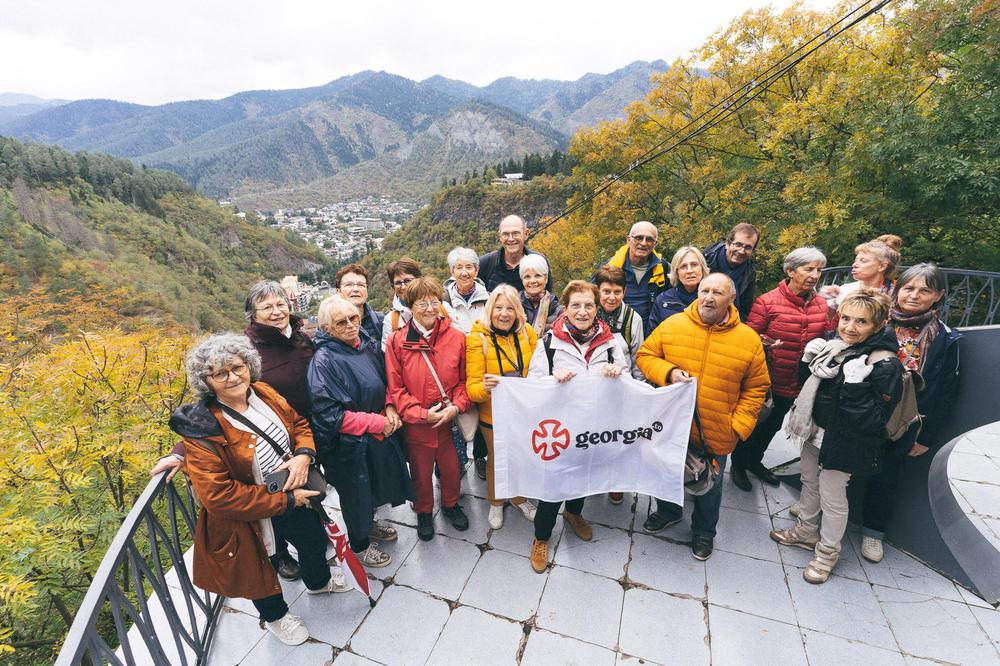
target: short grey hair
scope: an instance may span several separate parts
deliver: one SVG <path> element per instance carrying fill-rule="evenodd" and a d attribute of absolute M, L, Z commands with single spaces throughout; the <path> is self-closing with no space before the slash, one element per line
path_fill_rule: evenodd
<path fill-rule="evenodd" d="M 808 264 L 816 262 L 821 262 L 821 268 L 826 266 L 827 262 L 826 256 L 817 248 L 810 246 L 804 246 L 791 251 L 785 256 L 784 260 L 783 269 L 786 273 Z"/>
<path fill-rule="evenodd" d="M 266 298 L 274 295 L 278 295 L 285 301 L 290 313 L 293 308 L 286 291 L 277 281 L 260 281 L 251 286 L 246 296 L 244 308 L 244 314 L 246 321 L 252 322 L 255 314 L 257 305 Z"/>
<path fill-rule="evenodd" d="M 319 306 L 317 317 L 317 322 L 320 327 L 332 325 L 333 316 L 336 311 L 343 309 L 357 313 L 360 317 L 362 314 L 356 306 L 338 293 L 336 293 L 324 299 Z"/>
<path fill-rule="evenodd" d="M 541 254 L 534 253 L 524 255 L 521 259 L 519 265 L 519 275 L 522 279 L 527 271 L 533 270 L 545 276 L 549 276 L 549 267 L 545 258 Z"/>
<path fill-rule="evenodd" d="M 250 369 L 250 382 L 257 381 L 261 375 L 261 360 L 260 355 L 246 336 L 238 333 L 227 332 L 211 335 L 188 352 L 186 359 L 186 369 L 188 381 L 198 398 L 213 397 L 215 393 L 206 380 L 211 373 L 230 364 L 233 357 L 238 358 Z"/>
<path fill-rule="evenodd" d="M 449 252 L 447 256 L 447 262 L 450 270 L 453 270 L 456 264 L 460 261 L 467 261 L 473 263 L 478 270 L 480 263 L 478 254 L 473 249 L 462 247 L 456 247 Z"/>

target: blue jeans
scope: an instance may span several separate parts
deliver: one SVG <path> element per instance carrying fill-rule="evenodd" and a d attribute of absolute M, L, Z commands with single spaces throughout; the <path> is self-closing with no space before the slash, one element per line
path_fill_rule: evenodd
<path fill-rule="evenodd" d="M 720 473 L 713 487 L 706 494 L 699 496 L 693 496 L 693 508 L 691 526 L 693 535 L 714 538 L 719 517 L 722 497 L 722 486 L 727 459 L 725 455 L 715 456 L 720 468 Z M 657 499 L 657 512 L 662 515 L 679 517 L 682 511 L 682 507 L 672 503 Z"/>

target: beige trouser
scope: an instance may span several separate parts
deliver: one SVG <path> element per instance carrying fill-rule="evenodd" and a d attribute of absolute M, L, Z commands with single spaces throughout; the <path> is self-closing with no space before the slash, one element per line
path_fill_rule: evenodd
<path fill-rule="evenodd" d="M 505 500 L 495 498 L 494 468 L 494 435 L 492 427 L 487 427 L 480 424 L 480 430 L 483 436 L 488 450 L 487 465 L 487 490 L 489 504 L 495 506 L 500 506 L 504 504 Z M 519 505 L 525 501 L 525 497 L 517 497 L 510 499 L 511 504 L 515 505 Z"/>
<path fill-rule="evenodd" d="M 802 487 L 799 501 L 800 509 L 798 520 L 804 530 L 811 534 L 819 532 L 820 540 L 818 545 L 822 545 L 826 550 L 839 554 L 843 537 L 847 526 L 849 510 L 847 495 L 847 487 L 851 474 L 839 471 L 822 469 L 819 464 L 819 448 L 810 443 L 805 443 L 800 454 L 800 467 Z"/>

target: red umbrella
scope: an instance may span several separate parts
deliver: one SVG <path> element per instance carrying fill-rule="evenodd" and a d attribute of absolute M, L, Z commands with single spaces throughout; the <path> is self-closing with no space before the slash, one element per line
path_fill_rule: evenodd
<path fill-rule="evenodd" d="M 366 572 L 353 551 L 348 544 L 348 539 L 335 520 L 331 519 L 319 502 L 314 502 L 313 506 L 320 513 L 321 519 L 324 523 L 328 538 L 335 551 L 335 556 L 340 565 L 345 578 L 354 588 L 368 597 L 371 608 L 377 604 L 370 592 L 369 582 Z"/>

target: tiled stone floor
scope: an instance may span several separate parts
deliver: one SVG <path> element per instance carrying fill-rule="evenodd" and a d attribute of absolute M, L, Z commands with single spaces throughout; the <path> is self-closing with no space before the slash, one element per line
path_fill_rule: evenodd
<path fill-rule="evenodd" d="M 613 507 L 604 496 L 589 498 L 583 513 L 594 525 L 594 541 L 584 544 L 558 521 L 551 543 L 551 568 L 542 576 L 531 571 L 527 556 L 532 536 L 531 525 L 508 506 L 504 528 L 492 532 L 486 524 L 485 485 L 471 471 L 463 480 L 463 503 L 473 524 L 468 532 L 455 532 L 436 516 L 438 534 L 432 542 L 417 541 L 412 512 L 405 506 L 379 514 L 395 523 L 401 539 L 385 548 L 395 559 L 390 567 L 370 572 L 378 604 L 373 610 L 357 592 L 315 598 L 304 594 L 301 583 L 284 586 L 293 612 L 303 617 L 313 636 L 307 644 L 290 649 L 259 628 L 252 606 L 243 600 L 229 601 L 210 660 L 212 665 L 251 664 L 385 664 L 545 664 L 781 664 L 1000 664 L 1000 612 L 888 544 L 884 561 L 876 566 L 860 558 L 860 535 L 851 531 L 833 578 L 821 587 L 808 584 L 801 577 L 810 553 L 796 548 L 780 548 L 768 538 L 768 529 L 791 525 L 788 509 L 798 495 L 793 489 L 755 486 L 752 493 L 740 492 L 727 477 L 715 553 L 705 564 L 690 555 L 689 506 L 682 523 L 654 536 L 641 532 L 648 498 L 627 495 L 625 504 Z M 1000 473 L 984 464 L 1000 464 L 1000 432 L 988 440 L 971 441 L 954 464 L 956 488 L 989 529 L 1000 528 Z M 776 440 L 765 462 L 774 465 L 794 456 Z"/>

